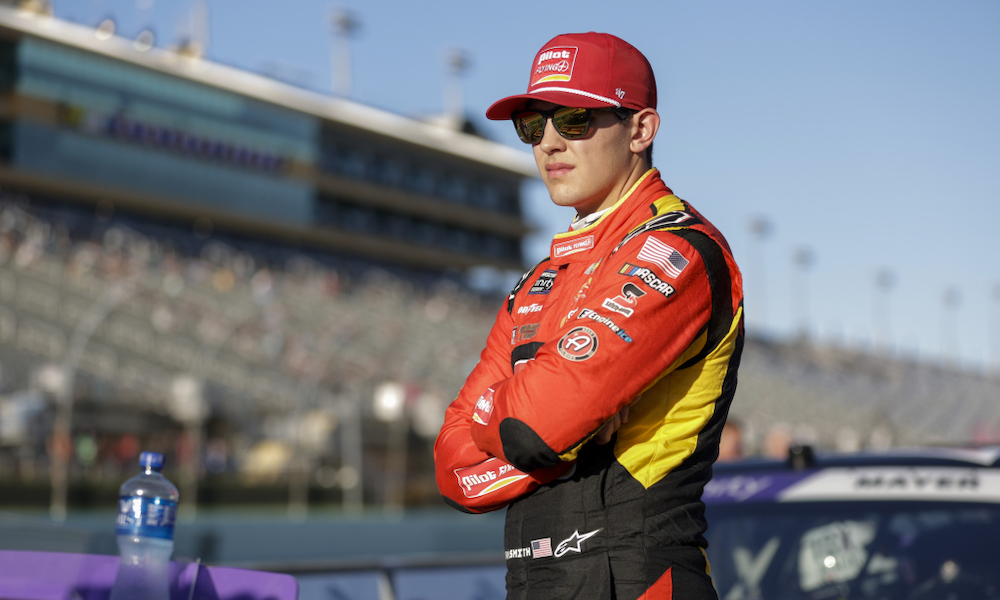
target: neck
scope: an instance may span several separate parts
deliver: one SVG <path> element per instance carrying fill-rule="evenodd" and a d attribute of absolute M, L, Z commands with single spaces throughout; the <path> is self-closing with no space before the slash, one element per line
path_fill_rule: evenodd
<path fill-rule="evenodd" d="M 584 219 L 592 214 L 601 212 L 613 206 L 623 198 L 651 167 L 647 161 L 636 156 L 630 167 L 622 175 L 626 175 L 619 180 L 621 183 L 615 187 L 605 200 L 600 204 L 591 208 L 577 211 L 577 219 Z"/>

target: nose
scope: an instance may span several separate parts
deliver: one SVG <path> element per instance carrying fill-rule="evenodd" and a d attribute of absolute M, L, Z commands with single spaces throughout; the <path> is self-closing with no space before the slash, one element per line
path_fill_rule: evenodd
<path fill-rule="evenodd" d="M 546 119 L 543 131 L 543 135 L 538 145 L 543 152 L 547 154 L 564 149 L 565 147 L 565 140 L 557 131 L 551 119 Z"/>

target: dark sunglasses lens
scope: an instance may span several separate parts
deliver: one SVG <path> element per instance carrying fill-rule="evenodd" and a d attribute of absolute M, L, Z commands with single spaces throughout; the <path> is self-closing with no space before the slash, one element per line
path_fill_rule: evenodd
<path fill-rule="evenodd" d="M 517 114 L 514 118 L 514 125 L 520 139 L 525 143 L 534 144 L 541 140 L 543 133 L 546 119 L 542 114 L 532 111 L 526 111 Z"/>
<path fill-rule="evenodd" d="M 589 127 L 590 116 L 588 109 L 578 108 L 567 108 L 557 109 L 552 117 L 553 123 L 560 135 L 567 139 L 579 139 L 587 135 Z"/>

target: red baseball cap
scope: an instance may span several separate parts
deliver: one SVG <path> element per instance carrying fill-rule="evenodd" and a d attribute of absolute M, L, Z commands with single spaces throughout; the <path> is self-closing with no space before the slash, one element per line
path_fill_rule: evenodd
<path fill-rule="evenodd" d="M 486 112 L 487 118 L 493 120 L 507 120 L 516 109 L 530 100 L 539 100 L 577 108 L 596 108 L 623 107 L 631 109 L 656 108 L 657 98 L 655 79 L 651 66 L 641 52 L 620 38 L 606 33 L 585 33 L 560 35 L 547 42 L 537 54 L 532 64 L 527 92 L 497 101 Z"/>

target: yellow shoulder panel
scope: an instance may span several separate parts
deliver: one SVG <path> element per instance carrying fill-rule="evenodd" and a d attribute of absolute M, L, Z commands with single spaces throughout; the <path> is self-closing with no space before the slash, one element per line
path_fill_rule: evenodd
<path fill-rule="evenodd" d="M 619 462 L 647 489 L 677 467 L 695 451 L 699 435 L 714 413 L 735 347 L 742 311 L 742 307 L 733 318 L 730 329 L 723 341 L 701 362 L 684 369 L 671 371 L 642 394 L 642 398 L 630 409 L 629 420 L 618 432 L 615 453 Z M 699 349 L 705 342 L 702 338 L 700 343 L 691 344 Z M 682 363 L 683 356 L 671 368 Z"/>

